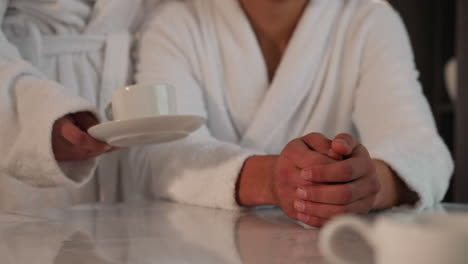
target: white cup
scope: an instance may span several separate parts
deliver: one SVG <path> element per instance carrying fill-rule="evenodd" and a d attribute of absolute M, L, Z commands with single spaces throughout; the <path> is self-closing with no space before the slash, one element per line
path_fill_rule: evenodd
<path fill-rule="evenodd" d="M 405 220 L 383 216 L 376 219 L 373 223 L 354 216 L 345 216 L 331 221 L 320 233 L 319 244 L 321 252 L 330 264 L 451 264 L 468 264 L 468 214 L 421 214 L 409 220 Z"/>
<path fill-rule="evenodd" d="M 106 117 L 110 120 L 127 120 L 166 115 L 173 115 L 177 113 L 176 106 L 176 97 L 174 88 L 165 84 L 141 85 L 136 84 L 119 89 L 113 92 L 112 99 L 105 109 Z"/>

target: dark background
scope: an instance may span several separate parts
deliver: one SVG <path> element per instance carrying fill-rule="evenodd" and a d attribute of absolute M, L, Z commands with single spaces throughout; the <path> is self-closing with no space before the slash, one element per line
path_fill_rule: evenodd
<path fill-rule="evenodd" d="M 457 107 L 450 99 L 447 93 L 444 74 L 445 66 L 448 60 L 456 54 L 457 24 L 457 18 L 460 14 L 459 9 L 468 7 L 466 3 L 468 0 L 457 0 L 461 2 L 459 3 L 455 0 L 388 0 L 400 14 L 404 21 L 410 36 L 417 66 L 420 72 L 420 80 L 430 104 L 438 127 L 439 132 L 449 147 L 452 153 L 459 163 L 461 162 L 460 154 L 460 150 L 457 151 L 457 125 Z M 458 170 L 457 173 L 446 196 L 445 201 L 468 202 L 468 186 L 463 185 L 464 180 Z"/>

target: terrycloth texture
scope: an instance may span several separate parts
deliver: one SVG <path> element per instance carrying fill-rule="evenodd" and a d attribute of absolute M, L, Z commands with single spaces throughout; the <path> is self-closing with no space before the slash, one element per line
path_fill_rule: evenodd
<path fill-rule="evenodd" d="M 170 1 L 159 8 L 142 37 L 137 79 L 139 83 L 165 82 L 177 87 L 178 106 L 182 113 L 202 115 L 208 118 L 208 126 L 190 139 L 134 151 L 131 162 L 137 175 L 141 175 L 140 184 L 151 195 L 188 203 L 227 208 L 236 208 L 234 187 L 245 159 L 253 153 L 278 154 L 289 140 L 311 132 L 321 132 L 331 138 L 342 132 L 354 134 L 367 148 L 373 157 L 387 162 L 420 197 L 419 207 L 428 207 L 441 200 L 446 192 L 453 166 L 449 152 L 437 133 L 427 102 L 422 93 L 408 38 L 400 18 L 388 4 L 382 1 L 360 0 L 313 0 L 307 7 L 272 82 L 269 83 L 263 57 L 252 28 L 236 0 L 215 1 L 193 0 L 189 1 Z"/>
<path fill-rule="evenodd" d="M 96 166 L 96 160 L 81 162 L 57 163 L 54 158 L 51 145 L 51 129 L 55 120 L 69 113 L 85 111 L 101 112 L 113 89 L 119 88 L 127 84 L 130 70 L 130 60 L 131 28 L 139 11 L 140 0 L 101 0 L 97 1 L 83 0 L 38 1 L 34 0 L 0 1 L 0 17 L 2 24 L 2 31 L 0 35 L 0 132 L 0 147 L 2 155 L 0 162 L 0 209 L 18 210 L 33 207 L 55 207 L 82 202 L 115 199 L 119 174 L 117 161 L 119 153 L 107 155 L 101 160 L 105 167 L 100 166 L 100 178 L 89 181 Z M 34 187 L 60 187 L 42 189 Z"/>

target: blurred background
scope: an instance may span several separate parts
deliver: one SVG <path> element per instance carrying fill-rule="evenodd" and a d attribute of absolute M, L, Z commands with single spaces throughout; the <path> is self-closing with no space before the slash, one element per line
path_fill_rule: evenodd
<path fill-rule="evenodd" d="M 400 13 L 409 32 L 415 56 L 416 63 L 420 73 L 420 79 L 423 85 L 425 93 L 430 103 L 440 133 L 449 147 L 456 161 L 456 168 L 450 189 L 444 201 L 468 203 L 468 141 L 465 137 L 468 133 L 468 75 L 467 69 L 468 53 L 468 0 L 388 0 Z"/>

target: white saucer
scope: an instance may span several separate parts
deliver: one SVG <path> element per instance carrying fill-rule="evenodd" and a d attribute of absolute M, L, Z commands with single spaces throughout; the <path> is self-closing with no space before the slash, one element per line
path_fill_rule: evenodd
<path fill-rule="evenodd" d="M 165 116 L 160 116 L 126 120 L 110 121 L 96 125 L 88 129 L 88 133 L 95 138 L 105 142 L 113 146 L 124 147 L 161 143 L 184 138 L 197 129 L 205 122 L 205 118 L 199 116 L 179 115 L 169 115 Z"/>

